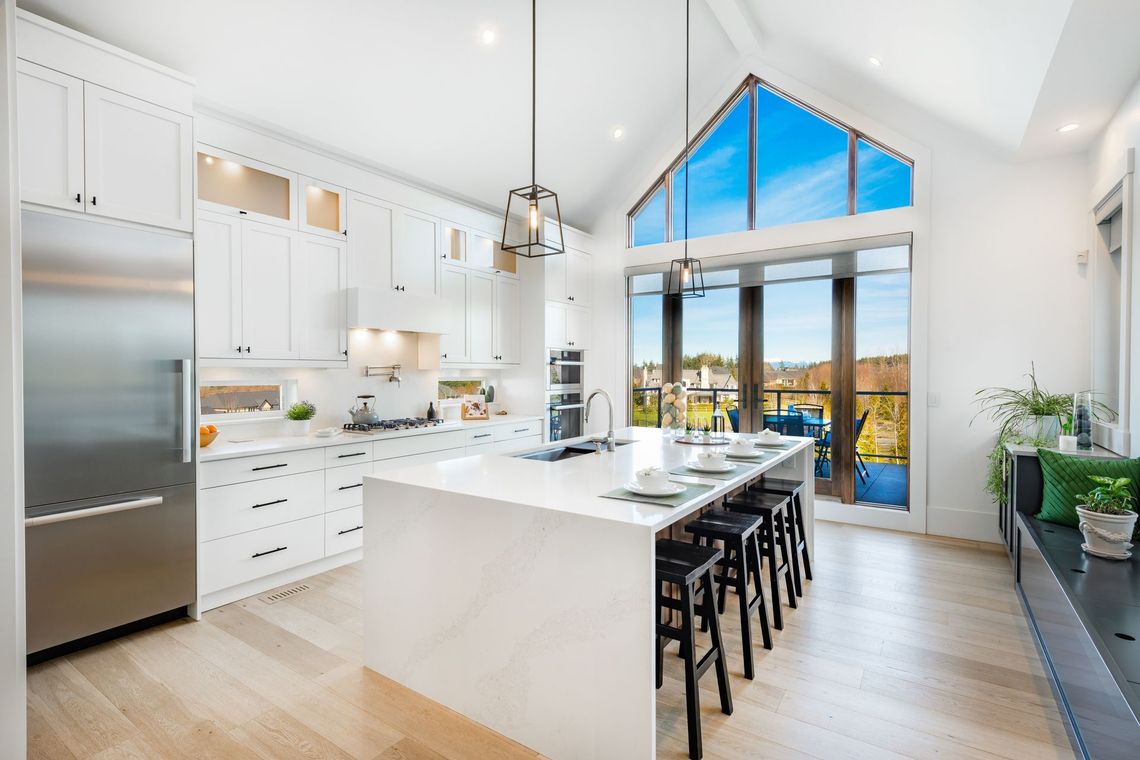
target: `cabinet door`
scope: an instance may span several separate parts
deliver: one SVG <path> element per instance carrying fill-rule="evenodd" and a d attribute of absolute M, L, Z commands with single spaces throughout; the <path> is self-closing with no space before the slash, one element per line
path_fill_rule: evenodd
<path fill-rule="evenodd" d="M 426 296 L 436 296 L 439 252 L 440 222 L 432 217 L 403 209 L 400 211 L 393 277 L 395 285 L 403 292 Z"/>
<path fill-rule="evenodd" d="M 586 309 L 574 308 L 566 308 L 565 313 L 565 328 L 566 342 L 569 347 L 581 350 L 588 347 L 589 333 L 589 313 Z"/>
<path fill-rule="evenodd" d="M 241 289 L 242 280 L 241 253 L 241 222 L 237 219 L 203 212 L 198 216 L 195 234 L 195 308 L 197 319 L 197 339 L 199 356 L 209 358 L 232 358 L 244 356 L 241 317 L 242 312 Z"/>
<path fill-rule="evenodd" d="M 300 358 L 312 360 L 344 360 L 347 356 L 347 254 L 345 241 L 321 236 L 302 233 L 298 236 L 298 260 L 301 273 L 298 291 L 298 331 Z"/>
<path fill-rule="evenodd" d="M 520 309 L 520 301 L 519 284 L 517 280 L 501 277 L 495 277 L 495 302 L 494 319 L 495 353 L 500 363 L 516 364 L 520 362 L 521 349 L 520 345 L 521 335 L 519 323 Z"/>
<path fill-rule="evenodd" d="M 468 279 L 470 296 L 469 317 L 469 325 L 471 352 L 470 360 L 474 363 L 488 364 L 496 361 L 494 338 L 495 278 L 489 275 L 471 273 Z"/>
<path fill-rule="evenodd" d="M 193 208 L 192 117 L 85 82 L 84 93 L 86 212 L 179 230 L 191 230 Z"/>
<path fill-rule="evenodd" d="M 548 256 L 543 259 L 545 271 L 545 297 L 547 301 L 553 301 L 562 302 L 566 301 L 566 277 L 567 273 L 566 254 Z"/>
<path fill-rule="evenodd" d="M 567 326 L 566 315 L 566 307 L 559 304 L 547 303 L 545 309 L 545 339 L 547 348 L 567 348 L 566 330 Z"/>
<path fill-rule="evenodd" d="M 586 254 L 568 249 L 564 255 L 566 299 L 570 302 L 580 306 L 585 306 L 589 304 L 589 277 L 590 257 Z"/>
<path fill-rule="evenodd" d="M 468 255 L 467 251 L 468 239 L 468 233 L 464 228 L 448 223 L 442 223 L 442 235 L 440 260 L 451 263 L 463 263 L 467 261 Z"/>
<path fill-rule="evenodd" d="M 441 276 L 441 292 L 446 321 L 447 332 L 440 336 L 440 350 L 442 362 L 450 363 L 470 361 L 468 349 L 468 334 L 467 323 L 469 298 L 467 281 L 468 275 L 463 270 L 451 267 L 444 267 Z"/>
<path fill-rule="evenodd" d="M 20 199 L 24 201 L 77 211 L 83 211 L 84 176 L 83 155 L 83 81 L 23 60 L 17 60 L 19 153 L 20 169 Z"/>
<path fill-rule="evenodd" d="M 366 288 L 385 291 L 393 289 L 393 254 L 395 239 L 395 207 L 377 199 L 348 191 L 348 270 L 350 287 Z"/>
<path fill-rule="evenodd" d="M 346 196 L 347 192 L 344 188 L 307 177 L 300 177 L 299 219 L 300 229 L 305 232 L 337 237 L 346 236 Z"/>
<path fill-rule="evenodd" d="M 487 269 L 495 268 L 495 250 L 497 241 L 492 236 L 472 230 L 468 237 L 468 243 L 467 260 L 471 265 Z"/>
<path fill-rule="evenodd" d="M 242 324 L 246 358 L 295 359 L 299 356 L 296 334 L 298 275 L 297 233 L 270 225 L 251 222 L 242 222 Z"/>

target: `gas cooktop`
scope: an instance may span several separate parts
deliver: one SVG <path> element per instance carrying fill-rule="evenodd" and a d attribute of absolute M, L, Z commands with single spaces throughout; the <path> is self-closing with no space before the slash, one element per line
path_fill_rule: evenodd
<path fill-rule="evenodd" d="M 343 426 L 344 432 L 367 434 L 436 427 L 445 424 L 443 419 L 430 420 L 422 417 L 405 418 L 382 420 L 378 423 L 370 424 L 347 423 Z"/>

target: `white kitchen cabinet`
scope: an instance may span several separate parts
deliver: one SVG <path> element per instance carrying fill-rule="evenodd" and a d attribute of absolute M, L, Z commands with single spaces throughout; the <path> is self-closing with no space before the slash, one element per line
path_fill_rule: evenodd
<path fill-rule="evenodd" d="M 583 306 L 589 305 L 590 299 L 589 285 L 590 277 L 590 257 L 585 253 L 568 248 L 563 254 L 549 256 L 544 258 L 545 276 L 545 290 L 546 300 Z"/>
<path fill-rule="evenodd" d="M 242 302 L 241 317 L 245 355 L 249 358 L 268 359 L 299 359 L 299 344 L 297 338 L 299 249 L 296 232 L 260 223 L 242 222 Z"/>
<path fill-rule="evenodd" d="M 190 231 L 193 225 L 193 117 L 118 92 L 84 82 L 84 129 L 85 209 L 88 213 L 168 228 Z"/>
<path fill-rule="evenodd" d="M 395 228 L 397 208 L 385 202 L 353 191 L 348 191 L 348 264 L 351 285 L 362 289 L 374 291 L 392 291 L 396 283 L 393 279 L 393 256 L 395 245 Z"/>
<path fill-rule="evenodd" d="M 570 348 L 581 350 L 588 348 L 589 336 L 589 311 L 583 308 L 557 303 L 547 302 L 545 309 L 545 331 L 547 348 Z"/>
<path fill-rule="evenodd" d="M 84 206 L 83 121 L 83 81 L 24 60 L 17 60 L 17 73 L 20 180 L 20 196 L 23 201 L 82 212 Z"/>
<path fill-rule="evenodd" d="M 244 356 L 241 317 L 241 223 L 240 219 L 202 212 L 198 217 L 195 234 L 195 300 L 197 324 L 198 356 L 210 358 L 234 358 Z"/>
<path fill-rule="evenodd" d="M 542 435 L 528 437 L 516 438 L 497 441 L 492 444 L 493 448 L 493 453 L 500 454 L 521 451 L 542 446 Z"/>
<path fill-rule="evenodd" d="M 299 312 L 297 322 L 300 358 L 307 360 L 341 360 L 347 358 L 347 243 L 343 240 L 301 233 L 298 237 L 300 271 L 297 304 Z"/>
<path fill-rule="evenodd" d="M 304 232 L 342 238 L 347 235 L 346 220 L 347 192 L 345 188 L 307 177 L 299 177 L 300 193 L 298 206 L 300 230 Z"/>
<path fill-rule="evenodd" d="M 288 171 L 207 145 L 200 145 L 197 154 L 197 197 L 198 209 L 289 228 L 296 228 L 297 224 L 295 213 L 298 176 Z"/>
<path fill-rule="evenodd" d="M 492 233 L 488 233 L 449 222 L 442 222 L 440 259 L 446 264 L 462 266 L 489 273 L 517 276 L 517 257 L 512 254 L 502 252 L 499 237 Z"/>
<path fill-rule="evenodd" d="M 496 352 L 495 333 L 494 328 L 496 277 L 472 272 L 468 274 L 469 304 L 468 330 L 471 350 L 470 362 L 480 364 L 489 364 L 497 362 L 498 356 Z"/>
<path fill-rule="evenodd" d="M 436 218 L 406 209 L 399 209 L 396 230 L 397 234 L 393 262 L 393 279 L 395 288 L 401 292 L 424 296 L 438 296 L 438 278 L 440 254 L 440 222 Z"/>
<path fill-rule="evenodd" d="M 520 298 L 519 282 L 514 279 L 498 276 L 495 281 L 493 327 L 494 335 L 494 352 L 497 362 L 505 364 L 519 364 L 521 359 Z"/>
<path fill-rule="evenodd" d="M 470 361 L 467 321 L 469 310 L 468 272 L 446 265 L 441 274 L 441 285 L 442 307 L 445 314 L 445 332 L 440 337 L 440 347 L 441 361 L 447 363 L 465 363 Z"/>

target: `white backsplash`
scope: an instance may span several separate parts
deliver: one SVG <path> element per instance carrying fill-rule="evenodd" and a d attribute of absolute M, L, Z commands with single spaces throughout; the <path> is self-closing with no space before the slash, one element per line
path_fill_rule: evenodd
<path fill-rule="evenodd" d="M 350 352 L 348 366 L 342 369 L 299 368 L 205 367 L 198 371 L 200 381 L 232 381 L 236 384 L 252 384 L 296 381 L 298 399 L 312 402 L 318 408 L 311 429 L 342 425 L 350 420 L 347 410 L 354 405 L 357 394 L 373 394 L 376 398 L 376 408 L 382 418 L 425 416 L 430 401 L 438 405 L 438 378 L 481 377 L 497 387 L 501 384 L 499 370 L 417 370 L 418 337 L 415 333 L 354 329 L 349 331 Z M 366 365 L 391 365 L 396 363 L 402 364 L 402 382 L 398 384 L 381 377 L 364 377 Z M 273 435 L 283 433 L 284 427 L 280 421 L 234 423 L 250 435 Z M 500 396 L 495 400 L 505 402 L 509 409 L 509 400 Z M 536 410 L 511 410 L 532 413 Z"/>

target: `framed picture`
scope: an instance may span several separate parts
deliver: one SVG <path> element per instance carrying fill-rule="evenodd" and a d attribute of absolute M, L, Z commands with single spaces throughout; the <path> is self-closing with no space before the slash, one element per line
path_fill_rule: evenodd
<path fill-rule="evenodd" d="M 489 418 L 489 413 L 487 404 L 483 395 L 465 395 L 462 399 L 461 416 L 463 420 L 485 420 Z"/>

